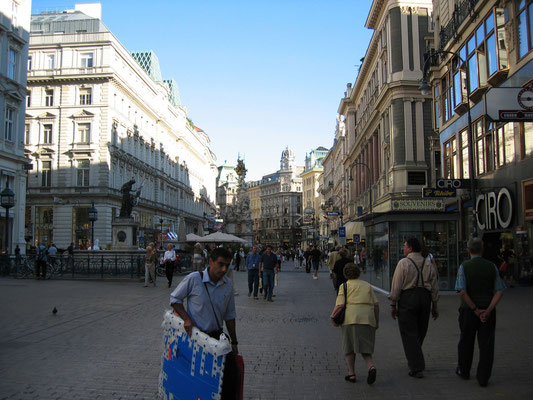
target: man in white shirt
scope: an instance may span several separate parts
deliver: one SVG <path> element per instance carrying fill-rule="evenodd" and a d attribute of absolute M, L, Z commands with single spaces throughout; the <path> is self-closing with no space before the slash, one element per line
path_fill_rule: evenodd
<path fill-rule="evenodd" d="M 167 244 L 167 249 L 164 254 L 162 261 L 162 263 L 165 267 L 165 271 L 168 282 L 168 286 L 170 289 L 173 279 L 174 269 L 176 262 L 176 254 L 172 244 Z"/>

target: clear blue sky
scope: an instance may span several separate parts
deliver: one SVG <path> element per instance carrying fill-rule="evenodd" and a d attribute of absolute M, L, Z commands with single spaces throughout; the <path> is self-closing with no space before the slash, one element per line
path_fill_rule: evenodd
<path fill-rule="evenodd" d="M 190 118 L 210 136 L 212 149 L 217 157 L 217 166 L 225 162 L 235 165 L 239 153 L 248 168 L 247 181 L 278 170 L 281 153 L 287 146 L 295 152 L 297 165 L 304 165 L 305 154 L 318 146 L 329 148 L 333 145 L 336 112 L 348 82 L 354 82 L 360 61 L 364 56 L 373 31 L 363 27 L 371 5 L 371 0 L 122 0 L 101 0 L 103 22 L 129 51 L 153 50 L 158 56 L 164 80 L 173 77 L 178 83 L 183 105 L 187 107 Z M 55 10 L 74 9 L 75 0 L 32 0 L 33 13 Z"/>

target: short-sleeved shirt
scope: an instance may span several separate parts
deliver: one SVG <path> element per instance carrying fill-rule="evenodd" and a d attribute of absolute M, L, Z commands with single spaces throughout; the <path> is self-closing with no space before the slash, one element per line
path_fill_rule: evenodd
<path fill-rule="evenodd" d="M 183 304 L 187 300 L 186 311 L 197 327 L 204 332 L 208 332 L 215 331 L 222 328 L 219 324 L 236 318 L 236 314 L 232 283 L 230 279 L 225 276 L 215 283 L 210 280 L 208 269 L 206 269 L 202 272 L 192 272 L 184 278 L 170 296 L 170 304 Z M 206 288 L 210 292 L 208 297 Z"/>
<path fill-rule="evenodd" d="M 347 303 L 345 315 L 345 319 L 343 325 L 358 324 L 370 325 L 371 326 L 376 327 L 376 322 L 374 310 L 374 305 L 379 304 L 371 285 L 367 282 L 357 279 L 351 279 L 346 282 L 347 286 Z M 344 304 L 344 285 L 340 285 L 338 295 L 336 301 L 336 305 Z"/>
<path fill-rule="evenodd" d="M 266 252 L 261 255 L 261 261 L 263 264 L 263 268 L 267 270 L 274 270 L 279 261 L 276 254 L 272 253 L 269 256 Z"/>

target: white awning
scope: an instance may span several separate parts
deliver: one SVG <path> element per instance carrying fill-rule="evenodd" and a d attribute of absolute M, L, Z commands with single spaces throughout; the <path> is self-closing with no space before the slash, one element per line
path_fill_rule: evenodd
<path fill-rule="evenodd" d="M 353 240 L 353 235 L 355 234 L 359 234 L 363 239 L 366 235 L 366 232 L 363 221 L 350 221 L 345 224 L 346 232 L 346 239 L 349 240 Z"/>

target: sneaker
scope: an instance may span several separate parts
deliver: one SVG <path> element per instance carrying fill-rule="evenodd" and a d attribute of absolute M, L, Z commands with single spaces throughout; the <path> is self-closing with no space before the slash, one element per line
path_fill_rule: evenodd
<path fill-rule="evenodd" d="M 317 276 L 313 276 L 313 279 L 316 280 L 319 278 Z"/>
<path fill-rule="evenodd" d="M 409 371 L 408 375 L 415 378 L 423 378 L 424 376 L 422 371 Z"/>

